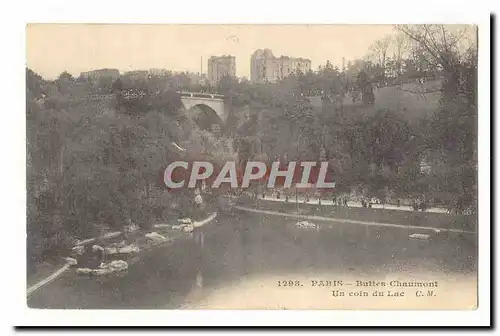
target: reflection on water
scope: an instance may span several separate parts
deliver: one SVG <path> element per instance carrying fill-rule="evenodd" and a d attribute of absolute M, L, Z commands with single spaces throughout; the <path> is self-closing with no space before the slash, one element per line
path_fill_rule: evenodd
<path fill-rule="evenodd" d="M 348 224 L 336 224 L 331 227 L 323 226 L 318 230 L 307 230 L 294 228 L 295 221 L 279 217 L 269 217 L 243 213 L 231 217 L 219 218 L 200 231 L 194 233 L 192 238 L 179 240 L 170 247 L 156 250 L 141 257 L 140 261 L 131 266 L 127 276 L 122 278 L 94 279 L 79 277 L 70 273 L 32 295 L 29 300 L 30 307 L 64 308 L 176 308 L 186 306 L 199 307 L 198 303 L 209 297 L 225 293 L 237 300 L 236 292 L 244 293 L 249 302 L 264 295 L 269 300 L 277 295 L 273 285 L 276 279 L 287 280 L 292 277 L 305 281 L 318 276 L 348 278 L 368 278 L 385 279 L 402 273 L 407 277 L 439 277 L 443 279 L 464 279 L 476 271 L 476 237 L 445 233 L 434 233 L 429 241 L 412 241 L 408 239 L 409 230 L 403 229 L 371 227 Z M 238 300 L 227 307 L 237 308 Z M 221 308 L 219 303 L 212 306 Z"/>
<path fill-rule="evenodd" d="M 204 246 L 204 232 L 200 230 L 198 230 L 194 232 L 194 239 L 198 249 L 200 250 L 201 254 L 200 254 L 202 259 L 200 262 L 196 276 L 196 287 L 198 288 L 202 288 L 203 286 L 203 266 Z"/>

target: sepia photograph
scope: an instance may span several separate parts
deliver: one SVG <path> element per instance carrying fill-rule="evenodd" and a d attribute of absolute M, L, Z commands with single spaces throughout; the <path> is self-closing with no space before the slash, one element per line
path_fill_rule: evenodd
<path fill-rule="evenodd" d="M 479 27 L 470 24 L 140 24 L 29 23 L 26 28 L 26 304 L 31 309 L 292 310 L 474 310 L 478 308 L 478 41 Z"/>

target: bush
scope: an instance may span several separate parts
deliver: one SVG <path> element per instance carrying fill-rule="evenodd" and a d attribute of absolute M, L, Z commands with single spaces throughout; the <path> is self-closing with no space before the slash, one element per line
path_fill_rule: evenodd
<path fill-rule="evenodd" d="M 57 256 L 62 256 L 67 255 L 73 246 L 74 241 L 74 237 L 65 231 L 60 231 L 43 239 L 43 247 L 42 247 L 44 259 Z"/>
<path fill-rule="evenodd" d="M 69 108 L 71 104 L 71 100 L 63 97 L 50 97 L 45 99 L 44 104 L 45 109 L 52 109 L 58 111 Z"/>

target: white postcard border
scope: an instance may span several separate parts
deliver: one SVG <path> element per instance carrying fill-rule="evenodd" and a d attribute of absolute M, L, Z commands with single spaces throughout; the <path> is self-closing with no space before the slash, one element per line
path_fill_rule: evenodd
<path fill-rule="evenodd" d="M 490 291 L 490 176 L 489 165 L 490 141 L 489 90 L 490 86 L 489 43 L 489 17 L 487 11 L 480 11 L 468 1 L 418 1 L 418 8 L 410 8 L 400 2 L 380 2 L 358 1 L 353 4 L 308 1 L 299 5 L 289 3 L 285 11 L 282 4 L 266 1 L 254 1 L 247 3 L 224 1 L 209 1 L 210 5 L 203 1 L 175 2 L 158 2 L 154 5 L 144 1 L 137 2 L 127 1 L 112 2 L 96 1 L 75 2 L 49 1 L 13 3 L 15 15 L 9 15 L 3 23 L 8 47 L 3 47 L 4 70 L 8 75 L 2 85 L 2 91 L 11 99 L 3 112 L 4 117 L 2 139 L 4 158 L 2 171 L 6 185 L 2 194 L 2 200 L 5 225 L 8 229 L 3 243 L 8 263 L 1 281 L 5 291 L 4 309 L 11 317 L 7 319 L 11 325 L 57 325 L 76 326 L 81 325 L 152 326 L 175 325 L 281 325 L 346 326 L 368 325 L 377 326 L 400 325 L 484 325 L 489 323 Z M 100 310 L 48 310 L 28 309 L 26 305 L 25 266 L 25 228 L 25 156 L 26 152 L 25 133 L 24 69 L 25 55 L 25 23 L 30 22 L 117 22 L 268 23 L 396 23 L 421 22 L 480 23 L 479 138 L 479 153 L 480 163 L 479 174 L 480 212 L 479 245 L 479 308 L 474 311 L 237 311 L 230 311 Z M 270 10 L 261 11 L 264 5 Z"/>

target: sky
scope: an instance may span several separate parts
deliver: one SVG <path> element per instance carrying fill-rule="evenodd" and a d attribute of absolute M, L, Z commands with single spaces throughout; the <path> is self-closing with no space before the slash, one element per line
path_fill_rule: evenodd
<path fill-rule="evenodd" d="M 347 60 L 360 58 L 368 53 L 370 45 L 375 41 L 394 32 L 392 25 L 172 25 L 102 24 L 29 24 L 26 31 L 26 48 L 27 66 L 46 79 L 53 79 L 63 71 L 67 71 L 77 76 L 82 72 L 101 68 L 116 68 L 124 71 L 154 68 L 161 68 L 177 71 L 199 72 L 203 64 L 203 73 L 207 72 L 207 61 L 209 57 L 229 54 L 236 57 L 236 76 L 250 78 L 250 56 L 257 49 L 270 48 L 275 56 L 284 55 L 311 59 L 313 70 L 330 60 L 334 65 L 341 66 L 343 56 Z"/>

